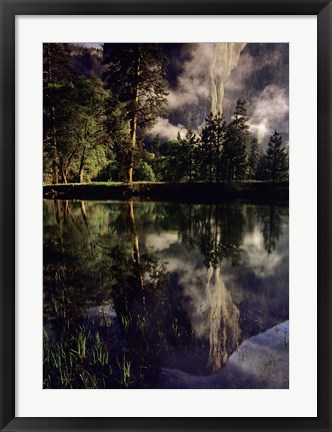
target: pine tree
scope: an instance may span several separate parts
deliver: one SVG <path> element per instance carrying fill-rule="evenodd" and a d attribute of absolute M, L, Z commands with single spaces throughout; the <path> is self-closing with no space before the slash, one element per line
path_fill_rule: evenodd
<path fill-rule="evenodd" d="M 128 182 L 132 182 L 133 174 L 134 155 L 136 144 L 138 130 L 142 130 L 147 129 L 154 125 L 157 117 L 163 115 L 166 102 L 167 91 L 166 90 L 166 73 L 167 59 L 163 54 L 158 44 L 146 44 L 125 43 L 121 44 L 104 44 L 104 48 L 105 52 L 109 52 L 109 57 L 105 60 L 108 66 L 105 76 L 109 87 L 115 95 L 117 95 L 120 101 L 126 103 L 127 117 L 130 123 L 130 135 L 131 141 L 129 151 Z"/>
<path fill-rule="evenodd" d="M 43 43 L 43 78 L 44 86 L 48 84 L 55 83 L 61 81 L 69 81 L 72 75 L 69 60 L 70 51 L 70 47 L 68 44 L 58 43 Z"/>
<path fill-rule="evenodd" d="M 248 160 L 248 176 L 249 180 L 255 178 L 257 171 L 260 155 L 258 149 L 258 142 L 257 138 L 253 138 L 251 142 L 250 150 Z"/>
<path fill-rule="evenodd" d="M 184 139 L 179 134 L 177 139 L 180 144 L 178 154 L 179 158 L 178 159 L 177 164 L 182 173 L 182 176 L 186 177 L 189 182 L 192 182 L 194 177 L 196 177 L 196 159 L 197 151 L 198 139 L 196 135 L 192 130 L 188 130 Z"/>
<path fill-rule="evenodd" d="M 226 131 L 226 123 L 223 115 L 219 113 L 215 115 L 211 114 L 206 118 L 204 127 L 201 134 L 201 169 L 203 180 L 211 182 L 214 181 L 219 182 L 221 177 L 221 155 L 225 139 Z"/>
<path fill-rule="evenodd" d="M 232 121 L 228 124 L 225 137 L 225 141 L 221 157 L 222 165 L 222 172 L 223 180 L 228 182 L 245 180 L 247 168 L 247 144 L 249 133 L 248 119 L 246 116 L 246 100 L 238 99 Z"/>
<path fill-rule="evenodd" d="M 268 145 L 267 153 L 266 157 L 267 161 L 267 172 L 269 177 L 273 183 L 284 180 L 288 180 L 288 156 L 286 150 L 283 145 L 282 140 L 282 136 L 276 130 L 273 135 L 271 135 Z"/>
<path fill-rule="evenodd" d="M 258 163 L 256 173 L 256 179 L 262 181 L 267 180 L 268 177 L 267 172 L 267 159 L 266 152 L 263 152 L 263 151 L 261 148 L 258 157 Z"/>

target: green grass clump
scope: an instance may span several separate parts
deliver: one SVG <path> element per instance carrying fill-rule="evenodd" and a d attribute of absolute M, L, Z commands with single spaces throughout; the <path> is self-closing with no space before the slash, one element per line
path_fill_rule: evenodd
<path fill-rule="evenodd" d="M 99 388 L 104 388 L 110 384 L 115 379 L 111 365 L 109 363 L 109 350 L 104 339 L 102 340 L 98 331 L 93 331 L 83 325 L 77 325 L 77 326 L 65 329 L 61 332 L 59 336 L 51 335 L 44 329 L 43 345 L 44 353 L 44 360 L 43 364 L 44 374 L 43 388 L 84 388 L 88 389 Z"/>

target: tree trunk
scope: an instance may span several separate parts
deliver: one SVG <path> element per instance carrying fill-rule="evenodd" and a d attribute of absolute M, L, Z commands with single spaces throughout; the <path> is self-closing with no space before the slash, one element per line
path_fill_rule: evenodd
<path fill-rule="evenodd" d="M 54 158 L 52 162 L 52 183 L 54 184 L 58 184 L 59 182 L 59 177 L 58 166 L 56 161 L 55 158 Z"/>
<path fill-rule="evenodd" d="M 63 183 L 67 184 L 68 183 L 67 178 L 67 168 L 64 166 L 61 167 L 61 171 L 63 182 Z"/>
<path fill-rule="evenodd" d="M 79 173 L 79 183 L 83 183 L 84 179 L 84 168 L 85 158 L 86 148 L 84 147 L 80 162 Z"/>
<path fill-rule="evenodd" d="M 52 82 L 52 71 L 51 60 L 51 56 L 49 44 L 46 44 L 46 53 L 47 59 L 46 57 L 47 69 L 47 74 L 46 83 L 48 84 Z"/>
<path fill-rule="evenodd" d="M 130 124 L 131 143 L 130 156 L 129 168 L 128 173 L 128 182 L 132 184 L 133 178 L 134 152 L 136 146 L 137 126 L 138 110 L 139 94 L 139 85 L 140 63 L 140 58 L 139 47 L 137 46 L 136 56 L 135 71 L 135 85 L 133 105 L 133 109 L 132 118 Z"/>
<path fill-rule="evenodd" d="M 50 109 L 51 111 L 52 133 L 51 131 L 51 144 L 53 148 L 52 163 L 52 184 L 59 184 L 59 172 L 57 160 L 58 156 L 57 144 L 57 140 L 56 133 L 57 135 L 56 122 L 56 114 L 54 105 L 52 105 Z M 51 57 L 51 53 L 49 44 L 46 44 L 46 61 L 47 67 L 46 84 L 50 85 L 53 81 L 53 74 Z"/>
<path fill-rule="evenodd" d="M 59 183 L 58 167 L 57 158 L 58 154 L 57 145 L 57 140 L 56 119 L 55 108 L 53 105 L 51 108 L 51 112 L 52 130 L 51 139 L 53 150 L 52 172 L 52 178 L 53 184 L 55 184 Z"/>
<path fill-rule="evenodd" d="M 79 183 L 83 183 L 84 181 L 84 167 L 82 167 L 81 169 L 80 167 L 79 176 Z"/>

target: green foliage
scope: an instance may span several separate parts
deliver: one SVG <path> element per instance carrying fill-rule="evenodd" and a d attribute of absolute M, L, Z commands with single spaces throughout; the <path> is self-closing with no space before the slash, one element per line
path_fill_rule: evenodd
<path fill-rule="evenodd" d="M 176 163 L 179 173 L 178 177 L 183 181 L 188 181 L 190 182 L 196 179 L 198 175 L 197 169 L 198 145 L 199 141 L 195 133 L 190 129 L 183 140 L 179 133 L 178 136 L 177 159 Z"/>
<path fill-rule="evenodd" d="M 245 99 L 238 99 L 233 115 L 228 124 L 220 113 L 208 115 L 200 132 L 190 130 L 184 135 L 170 141 L 161 141 L 158 136 L 152 143 L 143 135 L 165 112 L 167 93 L 166 71 L 167 61 L 158 44 L 105 44 L 107 54 L 104 81 L 93 76 L 89 78 L 74 74 L 72 57 L 79 48 L 69 44 L 44 44 L 44 183 L 55 183 L 105 181 L 144 181 L 229 183 L 253 179 L 279 181 L 288 180 L 288 154 L 280 141 L 281 137 L 276 131 L 271 137 L 268 150 L 264 155 L 256 139 L 250 135 Z M 89 56 L 88 49 L 83 54 Z"/>
<path fill-rule="evenodd" d="M 152 149 L 154 157 L 151 163 L 157 181 L 178 182 L 182 180 L 183 178 L 182 164 L 179 163 L 180 159 L 181 149 L 181 144 L 178 137 L 178 140 L 166 141 L 160 142 L 159 140 L 155 142 Z"/>
<path fill-rule="evenodd" d="M 137 136 L 152 127 L 155 123 L 158 117 L 165 114 L 164 108 L 167 102 L 167 90 L 166 71 L 167 59 L 163 54 L 158 44 L 144 44 L 122 43 L 120 44 L 112 44 L 110 54 L 107 60 L 108 66 L 105 77 L 108 86 L 115 95 L 125 104 L 126 110 L 126 117 L 130 124 L 130 142 L 128 146 L 128 156 L 123 161 L 127 163 L 127 181 L 132 182 L 133 169 Z"/>
<path fill-rule="evenodd" d="M 273 135 L 271 135 L 268 146 L 266 157 L 266 167 L 268 178 L 275 182 L 286 180 L 288 180 L 288 155 L 282 143 L 282 136 L 276 130 Z"/>
<path fill-rule="evenodd" d="M 219 182 L 221 179 L 221 168 L 222 170 L 221 162 L 222 162 L 221 158 L 226 136 L 226 123 L 224 117 L 219 113 L 215 115 L 211 114 L 205 119 L 205 125 L 202 130 L 201 137 L 201 146 L 199 158 L 200 162 L 202 180 L 211 182 L 214 181 Z"/>
<path fill-rule="evenodd" d="M 58 43 L 43 43 L 43 81 L 45 85 L 57 82 L 70 81 L 73 72 L 70 66 L 69 56 L 70 54 L 70 49 L 68 44 Z"/>
<path fill-rule="evenodd" d="M 47 94 L 44 100 L 48 101 L 47 95 L 51 95 L 49 105 L 57 112 L 55 127 L 57 157 L 56 162 L 63 182 L 72 181 L 83 182 L 95 177 L 101 168 L 106 165 L 111 143 L 111 137 L 107 130 L 106 123 L 106 106 L 108 102 L 109 94 L 103 87 L 102 82 L 97 78 L 88 79 L 83 77 L 77 77 L 70 83 L 65 83 L 48 86 Z M 49 130 L 47 120 L 51 117 L 45 112 L 46 119 L 44 129 L 46 133 L 45 146 L 46 154 L 49 153 L 47 134 Z"/>
<path fill-rule="evenodd" d="M 140 130 L 145 130 L 152 126 L 155 122 L 157 117 L 165 114 L 164 108 L 165 108 L 167 92 L 166 89 L 166 73 L 167 59 L 163 54 L 158 44 L 149 44 L 121 43 L 111 45 L 110 55 L 106 61 L 107 67 L 104 78 L 108 86 L 112 91 L 126 107 L 127 115 L 128 120 L 132 121 L 134 114 L 138 113 L 137 125 Z"/>
<path fill-rule="evenodd" d="M 78 181 L 82 182 L 87 179 L 96 177 L 100 169 L 107 164 L 107 157 L 111 144 L 111 137 L 107 130 L 106 123 L 107 120 L 106 109 L 109 102 L 109 93 L 103 88 L 103 84 L 100 79 L 96 78 L 86 79 L 88 78 L 80 77 L 74 81 L 75 89 L 75 98 L 73 102 L 75 106 L 75 115 L 72 119 L 73 123 L 71 127 L 75 134 L 75 139 L 79 148 L 76 153 L 77 157 L 76 159 L 78 171 Z"/>
<path fill-rule="evenodd" d="M 237 181 L 241 181 L 246 178 L 247 170 L 247 143 L 249 135 L 248 130 L 249 129 L 248 122 L 246 115 L 245 101 L 240 98 L 237 102 L 236 108 L 233 117 L 233 119 L 227 127 L 224 146 L 221 157 L 222 174 L 223 180 L 228 182 Z"/>
<path fill-rule="evenodd" d="M 121 179 L 119 176 L 120 169 L 121 167 L 119 165 L 116 161 L 112 161 L 108 163 L 108 165 L 101 169 L 96 179 L 97 181 L 102 182 L 117 181 L 121 181 Z"/>
<path fill-rule="evenodd" d="M 115 146 L 115 142 L 121 145 L 124 140 L 128 139 L 129 129 L 127 122 L 123 120 L 124 116 L 123 112 L 124 106 L 109 91 L 105 90 L 103 82 L 97 77 L 88 78 L 81 76 L 76 76 L 68 69 L 70 50 L 66 44 L 45 44 L 44 49 L 44 181 L 53 183 L 73 181 L 86 182 L 96 178 L 100 170 L 107 166 L 110 159 L 114 155 L 112 151 Z"/>
<path fill-rule="evenodd" d="M 152 181 L 152 182 L 156 180 L 154 173 L 151 166 L 146 162 L 144 161 L 139 161 L 136 166 L 135 164 L 134 167 L 134 178 L 133 176 L 134 181 Z"/>
<path fill-rule="evenodd" d="M 44 359 L 43 366 L 44 374 L 43 387 L 56 389 L 60 388 L 64 389 L 77 388 L 92 389 L 110 387 L 116 387 L 116 376 L 114 376 L 112 367 L 109 364 L 109 349 L 107 345 L 107 337 L 110 337 L 109 326 L 105 317 L 99 320 L 99 327 L 103 332 L 103 338 L 100 337 L 99 331 L 85 324 L 81 324 L 75 320 L 61 329 L 57 329 L 58 333 L 60 330 L 60 336 L 44 329 L 43 345 Z M 123 370 L 121 370 L 116 374 L 121 375 Z"/>
<path fill-rule="evenodd" d="M 255 178 L 256 176 L 259 162 L 260 156 L 258 149 L 258 140 L 254 137 L 251 142 L 250 150 L 248 160 L 248 179 L 250 180 Z"/>
<path fill-rule="evenodd" d="M 267 162 L 266 153 L 265 153 L 261 150 L 259 154 L 258 161 L 257 169 L 256 172 L 256 176 L 255 176 L 257 180 L 264 181 L 268 180 L 267 167 Z"/>

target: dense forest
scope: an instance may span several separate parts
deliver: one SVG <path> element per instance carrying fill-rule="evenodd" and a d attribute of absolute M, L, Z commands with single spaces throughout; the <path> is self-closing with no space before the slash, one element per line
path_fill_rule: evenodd
<path fill-rule="evenodd" d="M 199 130 L 190 129 L 185 133 L 179 131 L 176 139 L 168 140 L 150 133 L 158 118 L 167 117 L 167 100 L 169 84 L 167 80 L 168 55 L 160 44 L 113 44 L 108 52 L 69 44 L 53 44 L 45 43 L 43 49 L 43 76 L 44 110 L 43 128 L 44 184 L 71 183 L 148 181 L 153 182 L 205 182 L 209 183 L 249 181 L 255 180 L 278 182 L 288 180 L 288 148 L 284 145 L 282 134 L 277 130 L 271 130 L 269 141 L 261 142 L 250 132 L 247 102 L 243 97 L 234 101 L 233 115 L 228 119 L 219 112 L 210 112 Z"/>

